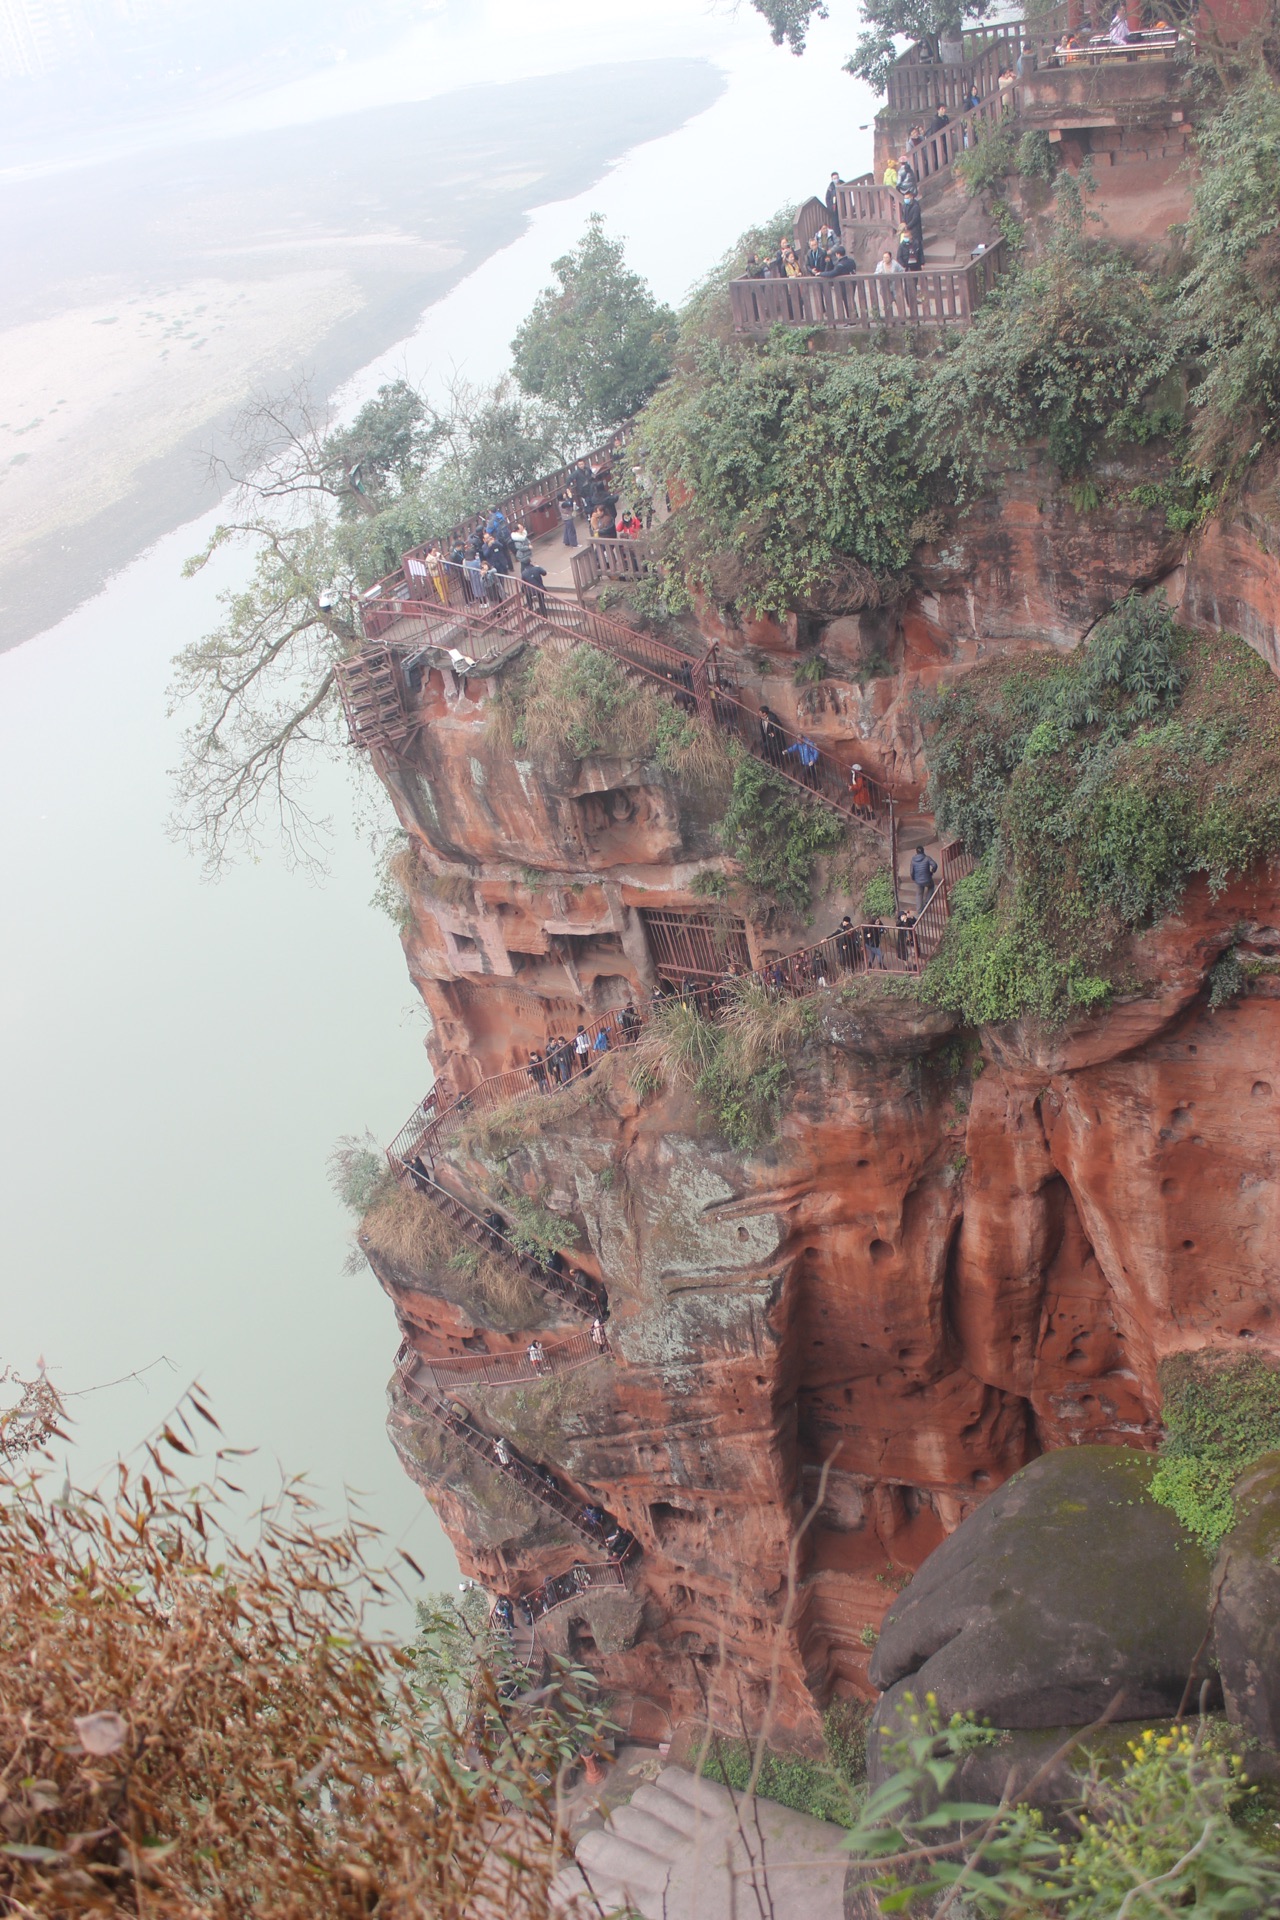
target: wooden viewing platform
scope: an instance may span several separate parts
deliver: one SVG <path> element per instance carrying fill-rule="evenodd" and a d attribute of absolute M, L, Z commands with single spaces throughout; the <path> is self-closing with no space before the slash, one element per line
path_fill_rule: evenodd
<path fill-rule="evenodd" d="M 1007 247 L 1001 239 L 966 267 L 916 270 L 903 273 L 769 279 L 742 279 L 730 284 L 731 308 L 735 332 L 763 334 L 778 325 L 807 329 L 869 332 L 887 327 L 967 325 L 1007 264 Z"/>
<path fill-rule="evenodd" d="M 610 1355 L 610 1348 L 597 1348 L 589 1333 L 579 1332 L 554 1342 L 541 1343 L 545 1357 L 541 1365 L 535 1365 L 524 1350 L 500 1355 L 463 1355 L 439 1359 L 419 1356 L 421 1367 L 436 1390 L 442 1392 L 474 1386 L 501 1387 L 529 1384 L 552 1375 L 567 1372 Z"/>

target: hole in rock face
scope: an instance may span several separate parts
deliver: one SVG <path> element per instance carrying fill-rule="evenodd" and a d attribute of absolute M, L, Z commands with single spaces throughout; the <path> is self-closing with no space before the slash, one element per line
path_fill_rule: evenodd
<path fill-rule="evenodd" d="M 1162 1195 L 1169 1196 L 1176 1195 L 1179 1191 L 1179 1184 L 1174 1178 L 1165 1178 L 1161 1183 L 1160 1191 Z"/>
<path fill-rule="evenodd" d="M 866 1169 L 870 1164 L 870 1160 L 863 1158 L 856 1161 L 855 1165 L 857 1169 Z"/>
<path fill-rule="evenodd" d="M 1242 1328 L 1239 1332 L 1239 1338 L 1249 1340 L 1255 1337 L 1253 1330 L 1246 1328 Z"/>
<path fill-rule="evenodd" d="M 1170 1124 L 1175 1126 L 1185 1123 L 1190 1117 L 1190 1107 L 1180 1105 L 1174 1109 L 1172 1114 Z"/>
<path fill-rule="evenodd" d="M 1189 1251 L 1194 1250 L 1194 1241 L 1190 1239 L 1184 1239 L 1182 1243 L 1183 1250 Z"/>
<path fill-rule="evenodd" d="M 882 1265 L 893 1257 L 893 1249 L 888 1242 L 879 1238 L 871 1240 L 869 1251 L 872 1262 L 876 1265 Z"/>
<path fill-rule="evenodd" d="M 745 1242 L 749 1237 L 747 1229 L 740 1225 L 737 1229 L 737 1237 L 740 1242 Z"/>
<path fill-rule="evenodd" d="M 1264 1080 L 1258 1080 L 1253 1083 L 1251 1090 L 1252 1097 L 1259 1099 L 1269 1098 L 1272 1093 L 1272 1084 Z"/>

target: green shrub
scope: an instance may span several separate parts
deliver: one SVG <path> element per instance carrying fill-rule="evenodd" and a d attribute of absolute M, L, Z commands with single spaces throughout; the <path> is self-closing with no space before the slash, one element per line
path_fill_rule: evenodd
<path fill-rule="evenodd" d="M 970 197 L 975 198 L 983 191 L 1002 181 L 1014 169 L 1016 149 L 1012 129 L 1002 126 L 959 155 L 954 164 L 954 172 L 962 180 Z"/>
<path fill-rule="evenodd" d="M 1030 129 L 1023 133 L 1018 143 L 1014 157 L 1014 168 L 1020 176 L 1048 181 L 1052 179 L 1056 170 L 1054 149 L 1047 132 L 1042 129 Z"/>
<path fill-rule="evenodd" d="M 781 776 L 759 760 L 742 756 L 735 765 L 731 799 L 718 829 L 725 849 L 740 862 L 749 885 L 802 912 L 811 904 L 814 869 L 819 856 L 840 846 L 846 833 L 842 821 L 824 809 L 795 795 Z"/>
<path fill-rule="evenodd" d="M 1210 1554 L 1235 1521 L 1233 1486 L 1242 1473 L 1261 1456 L 1280 1448 L 1280 1370 L 1255 1357 L 1232 1360 L 1209 1354 L 1183 1354 L 1164 1363 L 1160 1370 L 1165 1431 L 1151 1488 L 1152 1497 L 1175 1512 L 1180 1521 Z"/>
<path fill-rule="evenodd" d="M 952 922 L 926 978 L 926 996 L 975 1022 L 1009 1019 L 1028 1011 L 1052 1018 L 1105 1000 L 1121 938 L 1174 909 L 1193 874 L 1205 874 L 1213 891 L 1280 844 L 1280 691 L 1263 663 L 1231 635 L 1204 640 L 1178 631 L 1163 601 L 1130 599 L 1099 625 L 1086 645 L 1067 658 L 1014 658 L 981 668 L 923 709 L 934 726 L 926 751 L 939 828 L 958 837 L 980 858 L 980 869 L 954 892 Z"/>
<path fill-rule="evenodd" d="M 871 920 L 877 917 L 884 919 L 894 916 L 896 906 L 892 874 L 886 869 L 873 876 L 863 891 L 861 907 L 864 920 Z"/>
<path fill-rule="evenodd" d="M 944 470 L 962 499 L 984 480 L 989 449 L 1046 438 L 1050 455 L 1064 478 L 1084 477 L 1105 447 L 1149 437 L 1165 382 L 1179 362 L 1184 335 L 1171 320 L 1157 284 L 1117 250 L 1084 231 L 1084 211 L 1077 182 L 1065 175 L 1058 188 L 1058 215 L 1040 259 L 1005 276 L 986 299 L 974 321 L 938 365 L 922 398 L 922 429 L 931 465 Z"/>
<path fill-rule="evenodd" d="M 879 582 L 905 568 L 930 498 L 927 463 L 918 444 L 917 391 L 923 378 L 913 358 L 872 350 L 848 356 L 810 353 L 803 338 L 780 329 L 764 343 L 700 339 L 687 350 L 678 369 L 645 410 L 637 429 L 639 456 L 652 472 L 679 476 L 682 496 L 660 539 L 665 565 L 691 590 L 717 601 L 780 614 L 817 602 L 814 610 L 851 611 L 880 600 Z"/>
<path fill-rule="evenodd" d="M 330 1152 L 327 1165 L 331 1185 L 342 1204 L 358 1216 L 363 1216 L 393 1181 L 385 1155 L 368 1131 L 363 1136 L 350 1135 L 341 1137 Z"/>

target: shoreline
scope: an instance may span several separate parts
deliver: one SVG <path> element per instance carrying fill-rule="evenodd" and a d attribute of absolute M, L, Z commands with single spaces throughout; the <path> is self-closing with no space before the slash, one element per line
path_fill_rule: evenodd
<path fill-rule="evenodd" d="M 726 86 L 722 70 L 699 58 L 648 62 L 649 80 L 600 132 L 564 131 L 588 125 L 587 103 L 636 78 L 636 65 L 575 69 L 531 91 L 511 83 L 190 150 L 139 226 L 128 230 L 124 262 L 111 259 L 111 236 L 93 231 L 85 258 L 48 261 L 45 287 L 21 272 L 22 240 L 30 251 L 84 184 L 72 175 L 43 178 L 4 189 L 0 214 L 18 227 L 19 291 L 0 304 L 0 498 L 9 540 L 0 553 L 0 651 L 34 638 L 91 597 L 158 540 L 217 505 L 208 458 L 250 395 L 304 380 L 325 400 L 414 335 L 434 306 L 526 232 L 537 209 L 590 191 L 631 149 L 670 134 L 713 103 Z M 149 162 L 129 159 L 108 170 L 97 196 L 115 214 L 151 190 Z M 96 212 L 91 198 L 79 215 L 86 229 Z M 72 230 L 62 250 L 74 254 L 80 235 Z"/>

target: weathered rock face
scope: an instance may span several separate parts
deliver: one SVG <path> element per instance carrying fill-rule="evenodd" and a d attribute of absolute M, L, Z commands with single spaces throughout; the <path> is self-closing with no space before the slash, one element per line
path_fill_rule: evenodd
<path fill-rule="evenodd" d="M 1119 1717 L 1133 1719 L 1177 1712 L 1205 1639 L 1210 1566 L 1171 1512 L 1148 1498 L 1151 1460 L 1128 1449 L 1090 1446 L 1058 1450 L 1023 1468 L 936 1550 L 886 1617 L 869 1673 L 883 1691 L 868 1744 L 872 1778 L 883 1776 L 883 1741 L 892 1737 L 908 1695 L 920 1706 L 932 1695 L 942 1716 L 969 1712 L 1001 1728 L 1024 1729 L 1088 1724 L 1120 1702 Z"/>
<path fill-rule="evenodd" d="M 1280 1751 L 1280 1454 L 1272 1454 L 1257 1463 L 1239 1482 L 1236 1489 L 1238 1520 L 1221 1546 L 1214 1572 L 1214 1647 L 1230 1718 L 1274 1754 Z"/>
<path fill-rule="evenodd" d="M 961 1039 L 947 1020 L 876 980 L 817 996 L 818 1027 L 798 1054 L 778 1141 L 752 1156 L 732 1152 L 692 1094 L 635 1095 L 620 1060 L 491 1137 L 473 1129 L 442 1176 L 477 1203 L 523 1191 L 569 1219 L 580 1263 L 608 1284 L 613 1359 L 519 1389 L 487 1387 L 463 1395 L 476 1417 L 604 1502 L 642 1544 L 631 1607 L 608 1628 L 577 1607 L 555 1627 L 656 1733 L 707 1705 L 731 1729 L 767 1711 L 803 1740 L 832 1689 L 865 1692 L 873 1632 L 905 1577 L 1009 1476 L 1054 1448 L 1152 1446 L 1159 1431 L 1158 1362 L 1187 1347 L 1280 1346 L 1280 982 L 1264 968 L 1232 1003 L 1210 1011 L 1206 976 L 1228 945 L 1268 957 L 1280 950 L 1280 881 L 1259 871 L 1214 897 L 1196 885 L 1173 917 L 1132 945 L 1129 990 L 1104 1013 L 1052 1034 L 1024 1025 Z M 419 855 L 408 963 L 432 1015 L 431 1062 L 455 1092 L 526 1059 L 529 1048 L 654 984 L 644 912 L 706 908 L 694 879 L 723 868 L 713 796 L 686 793 L 655 765 L 607 760 L 538 764 L 493 744 L 483 701 L 433 675 L 419 747 L 386 776 Z M 919 722 L 910 697 L 996 647 L 1071 646 L 1128 586 L 1166 580 L 1188 610 L 1247 605 L 1261 652 L 1279 576 L 1245 520 L 1188 551 L 1139 509 L 1078 521 L 1046 472 L 1027 472 L 1001 508 L 926 554 L 917 593 L 901 610 L 845 620 L 824 649 L 836 672 L 813 688 L 793 684 L 794 632 L 722 639 L 736 681 L 891 783 L 909 808 L 921 781 Z M 406 1463 L 439 1507 L 468 1573 L 516 1593 L 568 1568 L 582 1549 L 455 1455 L 399 1402 L 392 1415 Z M 445 1264 L 410 1274 L 378 1263 L 411 1341 L 425 1357 L 511 1350 L 520 1332 L 480 1310 Z M 745 916 L 755 962 L 826 933 L 845 905 L 835 892 L 812 930 L 776 912 Z M 866 872 L 885 858 L 869 827 L 855 848 Z M 532 1330 L 557 1338 L 555 1310 L 541 1310 Z"/>

